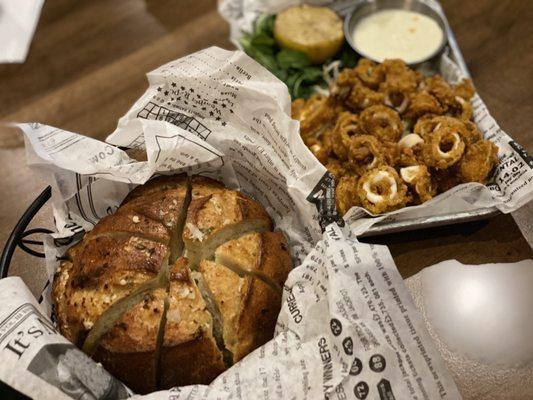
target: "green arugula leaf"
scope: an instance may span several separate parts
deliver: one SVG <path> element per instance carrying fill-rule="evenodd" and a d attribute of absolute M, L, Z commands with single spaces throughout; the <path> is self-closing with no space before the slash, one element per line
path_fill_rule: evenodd
<path fill-rule="evenodd" d="M 271 71 L 277 78 L 284 82 L 287 80 L 289 74 L 287 70 L 282 69 L 278 69 L 275 71 Z"/>
<path fill-rule="evenodd" d="M 239 42 L 245 51 L 246 53 L 250 49 L 252 45 L 251 46 L 252 35 L 249 33 L 244 32 L 241 37 L 239 41 Z"/>
<path fill-rule="evenodd" d="M 271 47 L 276 46 L 276 42 L 274 38 L 266 34 L 262 33 L 254 33 L 251 39 L 251 45 L 254 46 L 266 46 Z"/>
<path fill-rule="evenodd" d="M 323 77 L 322 67 L 312 65 L 307 55 L 301 52 L 289 49 L 281 49 L 274 38 L 273 34 L 275 15 L 263 14 L 255 20 L 252 33 L 243 32 L 240 43 L 244 51 L 286 84 L 293 99 L 301 97 L 307 98 L 315 92 L 315 86 L 327 87 Z M 353 67 L 356 63 L 356 54 L 346 43 L 343 48 L 333 59 L 340 59 L 344 67 Z"/>
<path fill-rule="evenodd" d="M 300 69 L 311 65 L 311 62 L 308 56 L 304 53 L 297 51 L 289 49 L 282 49 L 277 53 L 276 57 L 279 67 L 285 69 L 293 68 L 296 69 Z"/>
<path fill-rule="evenodd" d="M 323 76 L 323 72 L 321 68 L 317 67 L 307 67 L 305 68 L 304 68 L 302 72 L 303 72 L 304 79 L 308 81 L 315 81 Z"/>
<path fill-rule="evenodd" d="M 275 19 L 275 15 L 263 14 L 256 19 L 254 26 L 254 32 L 258 34 L 264 34 L 268 36 L 272 36 L 273 34 L 274 23 Z"/>
<path fill-rule="evenodd" d="M 246 53 L 268 69 L 275 74 L 279 68 L 275 58 L 273 54 L 271 54 L 262 51 L 256 47 L 252 47 L 249 54 L 248 52 Z"/>

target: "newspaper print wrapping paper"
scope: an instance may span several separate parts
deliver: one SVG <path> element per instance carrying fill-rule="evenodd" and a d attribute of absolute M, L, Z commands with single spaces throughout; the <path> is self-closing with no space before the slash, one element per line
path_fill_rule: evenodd
<path fill-rule="evenodd" d="M 460 399 L 460 395 L 432 342 L 386 247 L 359 243 L 356 239 L 348 239 L 335 223 L 326 228 L 322 238 L 300 266 L 291 272 L 284 288 L 283 301 L 274 339 L 252 353 L 217 378 L 209 386 L 195 385 L 157 392 L 133 398 L 158 400 L 233 399 L 382 399 Z M 88 398 L 93 399 L 118 399 L 127 397 L 129 392 L 59 334 L 44 314 L 20 279 L 14 277 L 0 280 L 0 353 L 3 361 L 0 365 L 0 378 L 23 393 L 38 399 Z"/>
<path fill-rule="evenodd" d="M 486 139 L 493 141 L 499 148 L 499 163 L 491 181 L 487 186 L 476 183 L 463 184 L 435 197 L 422 205 L 408 207 L 374 218 L 363 208 L 355 207 L 343 217 L 350 228 L 352 233 L 358 235 L 362 234 L 375 224 L 386 219 L 391 222 L 471 211 L 494 207 L 505 213 L 512 212 L 533 199 L 533 159 L 525 150 L 501 129 L 489 113 L 487 107 L 477 93 L 472 101 L 474 109 L 474 120 Z M 289 6 L 303 3 L 327 6 L 344 14 L 361 0 L 316 0 L 312 1 L 294 0 L 287 1 L 277 0 L 223 0 L 219 6 L 220 13 L 230 23 L 231 29 L 230 37 L 235 45 L 240 46 L 238 40 L 243 31 L 250 31 L 253 23 L 257 17 L 263 13 L 276 13 Z M 467 75 L 453 62 L 447 54 L 443 54 L 438 64 L 439 73 L 450 83 L 456 83 Z M 422 0 L 432 7 L 445 18 L 439 3 L 432 0 Z"/>

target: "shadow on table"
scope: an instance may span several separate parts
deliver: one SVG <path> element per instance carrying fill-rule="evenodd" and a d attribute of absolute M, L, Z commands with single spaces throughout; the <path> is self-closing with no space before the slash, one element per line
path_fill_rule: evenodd
<path fill-rule="evenodd" d="M 533 258 L 533 252 L 511 215 L 502 214 L 488 220 L 478 221 L 413 231 L 360 239 L 362 242 L 387 245 L 391 252 L 398 268 L 404 279 L 415 274 L 426 267 L 445 260 L 454 259 L 466 264 L 479 264 L 501 262 L 514 262 L 528 258 Z"/>

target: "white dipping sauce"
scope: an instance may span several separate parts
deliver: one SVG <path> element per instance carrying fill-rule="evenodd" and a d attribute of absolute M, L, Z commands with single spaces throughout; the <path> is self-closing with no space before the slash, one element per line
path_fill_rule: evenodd
<path fill-rule="evenodd" d="M 355 27 L 351 34 L 353 42 L 360 52 L 374 60 L 381 61 L 388 59 L 399 58 L 408 63 L 416 63 L 424 60 L 438 49 L 443 39 L 443 32 L 439 25 L 431 17 L 415 12 L 397 9 L 386 9 L 372 14 L 362 19 Z"/>

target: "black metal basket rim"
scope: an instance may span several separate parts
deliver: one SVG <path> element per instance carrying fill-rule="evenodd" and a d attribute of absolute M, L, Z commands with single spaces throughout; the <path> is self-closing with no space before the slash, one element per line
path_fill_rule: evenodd
<path fill-rule="evenodd" d="M 17 223 L 6 242 L 0 258 L 0 278 L 3 278 L 7 277 L 10 264 L 13 254 L 17 246 L 21 247 L 25 251 L 34 256 L 40 257 L 44 257 L 44 254 L 38 252 L 28 247 L 28 245 L 36 244 L 39 245 L 42 243 L 28 239 L 24 239 L 28 236 L 37 233 L 51 233 L 50 230 L 42 228 L 37 228 L 26 231 L 27 227 L 37 213 L 46 203 L 51 197 L 51 187 L 47 186 L 32 203 L 26 210 Z"/>

